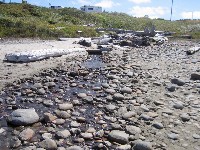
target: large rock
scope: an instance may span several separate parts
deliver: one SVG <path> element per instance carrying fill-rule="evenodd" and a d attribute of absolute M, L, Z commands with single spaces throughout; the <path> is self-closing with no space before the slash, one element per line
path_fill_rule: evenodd
<path fill-rule="evenodd" d="M 175 84 L 179 86 L 182 86 L 186 83 L 184 81 L 180 79 L 174 78 L 175 79 L 171 79 L 171 83 Z"/>
<path fill-rule="evenodd" d="M 196 73 L 192 73 L 191 76 L 191 78 L 189 79 L 194 80 L 200 80 L 200 74 Z"/>
<path fill-rule="evenodd" d="M 137 142 L 136 140 L 135 146 L 134 144 L 133 150 L 153 150 L 152 145 L 150 142 L 147 142 L 138 140 Z"/>
<path fill-rule="evenodd" d="M 108 136 L 108 139 L 112 142 L 116 142 L 122 144 L 127 144 L 129 141 L 129 134 L 126 134 L 124 131 L 114 130 L 110 132 Z"/>
<path fill-rule="evenodd" d="M 39 121 L 39 117 L 37 113 L 36 114 L 35 109 L 18 109 L 14 111 L 9 115 L 8 120 L 8 122 L 13 125 L 20 126 L 25 125 L 29 125 L 35 123 Z"/>

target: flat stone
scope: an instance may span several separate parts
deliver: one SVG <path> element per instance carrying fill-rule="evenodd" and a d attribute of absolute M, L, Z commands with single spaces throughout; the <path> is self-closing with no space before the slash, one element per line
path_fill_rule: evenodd
<path fill-rule="evenodd" d="M 34 135 L 35 133 L 32 129 L 28 128 L 24 130 L 19 134 L 19 138 L 23 141 L 26 141 L 31 139 Z"/>
<path fill-rule="evenodd" d="M 134 146 L 133 149 L 134 150 L 153 150 L 152 145 L 150 142 L 147 142 L 139 140 L 137 141 L 136 141 Z"/>
<path fill-rule="evenodd" d="M 43 139 L 52 139 L 52 134 L 50 133 L 43 133 L 42 136 Z"/>
<path fill-rule="evenodd" d="M 169 133 L 171 134 L 167 134 L 168 138 L 174 140 L 178 140 L 179 136 L 180 135 L 173 133 Z"/>
<path fill-rule="evenodd" d="M 195 139 L 200 139 L 200 135 L 198 134 L 194 134 L 191 136 Z"/>
<path fill-rule="evenodd" d="M 184 107 L 184 103 L 180 101 L 176 102 L 175 102 L 173 106 L 175 109 L 183 109 Z"/>
<path fill-rule="evenodd" d="M 127 144 L 129 141 L 129 134 L 126 134 L 124 131 L 115 130 L 111 131 L 108 135 L 108 137 L 109 141 L 114 142 L 116 142 L 122 144 Z"/>
<path fill-rule="evenodd" d="M 68 112 L 64 111 L 55 111 L 56 115 L 60 118 L 65 119 L 72 117 L 71 116 Z"/>
<path fill-rule="evenodd" d="M 125 144 L 127 145 L 121 145 L 117 147 L 116 146 L 116 150 L 131 150 L 131 145 Z"/>
<path fill-rule="evenodd" d="M 85 93 L 79 93 L 76 95 L 80 98 L 84 98 L 88 95 Z"/>
<path fill-rule="evenodd" d="M 200 74 L 198 73 L 192 73 L 191 76 L 191 78 L 189 79 L 194 80 L 200 80 Z"/>
<path fill-rule="evenodd" d="M 163 129 L 164 127 L 162 123 L 156 122 L 155 123 L 154 122 L 152 126 L 158 129 Z"/>
<path fill-rule="evenodd" d="M 12 124 L 17 126 L 28 125 L 35 123 L 39 121 L 39 117 L 37 113 L 36 114 L 35 109 L 18 109 L 14 111 L 9 115 L 8 120 L 8 122 Z"/>
<path fill-rule="evenodd" d="M 120 100 L 118 101 L 123 100 L 124 100 L 124 96 L 123 95 L 119 93 L 115 93 L 113 96 L 113 100 L 117 101 Z"/>
<path fill-rule="evenodd" d="M 151 121 L 155 119 L 145 114 L 141 114 L 139 118 L 140 119 L 147 121 Z"/>
<path fill-rule="evenodd" d="M 116 106 L 112 104 L 108 104 L 110 105 L 106 105 L 105 108 L 107 111 L 112 112 L 116 109 Z"/>
<path fill-rule="evenodd" d="M 79 146 L 71 146 L 67 148 L 65 149 L 67 150 L 85 150 Z"/>
<path fill-rule="evenodd" d="M 119 91 L 122 93 L 126 93 L 131 94 L 132 93 L 132 89 L 128 87 L 124 87 Z"/>
<path fill-rule="evenodd" d="M 64 111 L 69 110 L 73 108 L 73 104 L 69 103 L 65 103 L 63 104 L 59 104 L 58 106 L 60 110 L 66 110 Z"/>
<path fill-rule="evenodd" d="M 130 111 L 128 112 L 124 114 L 123 114 L 122 118 L 124 119 L 128 119 L 133 117 L 137 114 L 136 113 L 135 111 Z"/>
<path fill-rule="evenodd" d="M 70 124 L 70 126 L 76 128 L 81 126 L 81 124 L 75 121 L 72 121 Z"/>
<path fill-rule="evenodd" d="M 92 139 L 93 138 L 93 134 L 91 133 L 81 133 L 81 135 L 80 133 L 81 137 L 87 140 Z"/>
<path fill-rule="evenodd" d="M 71 135 L 69 131 L 67 130 L 62 130 L 64 131 L 59 131 L 56 133 L 56 137 L 59 139 L 63 139 L 67 138 Z"/>
<path fill-rule="evenodd" d="M 179 86 L 182 86 L 186 83 L 184 81 L 180 79 L 174 78 L 175 79 L 171 79 L 171 83 L 175 84 Z"/>
<path fill-rule="evenodd" d="M 126 125 L 126 132 L 129 134 L 133 135 L 140 134 L 142 132 L 140 128 L 135 126 L 128 125 L 127 127 Z"/>
<path fill-rule="evenodd" d="M 51 139 L 46 139 L 44 140 L 38 144 L 41 148 L 45 148 L 47 150 L 57 150 L 57 145 L 55 141 Z"/>

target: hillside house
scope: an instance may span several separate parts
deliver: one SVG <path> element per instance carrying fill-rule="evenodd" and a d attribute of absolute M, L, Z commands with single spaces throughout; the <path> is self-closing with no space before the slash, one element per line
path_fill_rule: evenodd
<path fill-rule="evenodd" d="M 85 5 L 80 8 L 80 9 L 85 12 L 92 12 L 101 13 L 102 11 L 102 7 L 96 6 L 87 6 Z"/>

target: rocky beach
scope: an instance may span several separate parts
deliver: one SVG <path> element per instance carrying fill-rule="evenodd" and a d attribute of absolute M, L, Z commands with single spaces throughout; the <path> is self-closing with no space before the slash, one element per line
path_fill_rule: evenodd
<path fill-rule="evenodd" d="M 76 55 L 72 57 L 62 56 L 29 63 L 10 63 L 4 61 L 5 54 L 11 52 L 17 52 L 27 50 L 58 48 L 72 48 L 95 49 L 94 44 L 89 48 L 76 44 L 76 39 L 70 39 L 63 41 L 45 41 L 37 40 L 33 41 L 29 40 L 21 41 L 1 41 L 0 46 L 0 91 L 0 149 L 5 150 L 9 149 L 20 150 L 87 150 L 91 149 L 104 150 L 116 149 L 121 150 L 200 150 L 200 74 L 200 51 L 188 55 L 187 51 L 192 47 L 200 47 L 200 42 L 189 40 L 181 40 L 173 39 L 160 45 L 141 46 L 137 47 L 123 46 L 113 46 L 111 51 L 102 52 L 102 55 Z"/>

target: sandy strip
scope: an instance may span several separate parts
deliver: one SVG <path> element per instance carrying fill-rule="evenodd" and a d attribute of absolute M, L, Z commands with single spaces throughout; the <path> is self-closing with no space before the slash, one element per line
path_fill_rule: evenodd
<path fill-rule="evenodd" d="M 59 41 L 51 40 L 53 41 L 33 40 L 28 40 L 6 41 L 0 41 L 0 89 L 6 84 L 22 78 L 28 77 L 37 73 L 43 69 L 49 68 L 53 68 L 64 63 L 66 63 L 67 56 L 58 57 L 54 58 L 47 59 L 45 60 L 28 63 L 12 63 L 4 62 L 5 55 L 8 53 L 19 52 L 30 50 L 53 49 L 68 49 L 79 48 L 83 48 L 85 47 L 78 45 L 80 44 L 73 44 L 74 42 L 80 40 L 76 38 L 71 38 L 64 41 Z"/>

